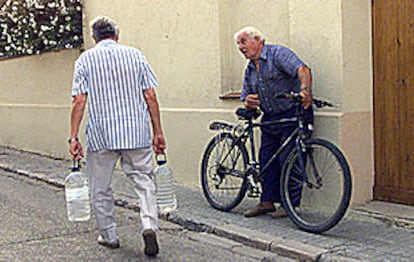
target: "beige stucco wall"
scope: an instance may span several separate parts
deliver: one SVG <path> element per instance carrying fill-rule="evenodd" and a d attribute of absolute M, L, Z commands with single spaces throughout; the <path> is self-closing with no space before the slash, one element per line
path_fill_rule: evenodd
<path fill-rule="evenodd" d="M 144 52 L 158 76 L 160 84 L 157 90 L 167 142 L 169 161 L 177 180 L 181 183 L 192 186 L 199 186 L 199 164 L 203 149 L 211 134 L 207 129 L 208 123 L 215 119 L 236 120 L 232 112 L 241 104 L 237 101 L 225 101 L 218 99 L 221 94 L 228 91 L 240 90 L 246 60 L 239 54 L 233 39 L 233 33 L 245 25 L 255 25 L 264 32 L 268 43 L 278 43 L 291 47 L 313 70 L 315 95 L 326 98 L 339 104 L 339 109 L 317 112 L 317 135 L 326 137 L 342 147 L 350 162 L 354 177 L 354 203 L 372 198 L 373 165 L 372 148 L 372 97 L 370 29 L 370 1 L 346 0 L 219 0 L 215 1 L 203 0 L 150 0 L 89 0 L 84 2 L 86 49 L 92 46 L 87 26 L 92 18 L 100 14 L 108 15 L 117 20 L 121 29 L 120 42 L 140 48 Z M 66 139 L 69 129 L 70 93 L 73 64 L 79 53 L 76 49 L 62 52 L 0 61 L 0 119 L 0 144 L 16 147 L 62 157 L 68 157 Z"/>

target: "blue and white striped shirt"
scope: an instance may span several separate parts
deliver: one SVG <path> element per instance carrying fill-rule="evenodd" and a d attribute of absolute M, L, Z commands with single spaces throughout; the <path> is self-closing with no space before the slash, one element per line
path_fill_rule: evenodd
<path fill-rule="evenodd" d="M 84 52 L 75 62 L 72 96 L 83 94 L 88 94 L 88 119 L 85 132 L 86 143 L 88 150 L 95 151 L 105 149 L 114 150 L 147 147 L 152 145 L 149 113 L 142 91 L 158 86 L 158 81 L 145 57 L 138 49 L 121 45 L 115 41 L 107 39 L 101 41 L 94 47 Z"/>

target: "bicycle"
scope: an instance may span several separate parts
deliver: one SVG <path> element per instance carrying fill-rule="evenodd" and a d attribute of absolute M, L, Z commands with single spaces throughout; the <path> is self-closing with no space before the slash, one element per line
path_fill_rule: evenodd
<path fill-rule="evenodd" d="M 330 229 L 339 223 L 344 216 L 349 206 L 352 192 L 352 180 L 349 165 L 344 155 L 337 146 L 325 139 L 317 138 L 311 138 L 311 130 L 305 125 L 303 108 L 300 95 L 296 93 L 280 94 L 276 97 L 289 99 L 296 107 L 295 117 L 265 122 L 254 121 L 261 113 L 255 110 L 249 110 L 242 108 L 237 109 L 236 114 L 244 125 L 222 121 L 214 121 L 209 125 L 209 129 L 218 132 L 208 143 L 202 156 L 201 169 L 201 181 L 203 192 L 208 202 L 213 208 L 223 211 L 229 211 L 241 203 L 247 191 L 249 197 L 258 197 L 260 193 L 260 180 L 264 172 L 290 142 L 294 141 L 295 145 L 284 162 L 280 180 L 281 204 L 285 209 L 289 218 L 299 228 L 305 231 L 315 233 L 321 233 Z M 256 151 L 254 141 L 254 128 L 278 123 L 296 123 L 297 127 L 272 156 L 268 163 L 262 164 L 256 160 Z M 313 103 L 317 108 L 334 107 L 334 105 L 324 100 L 314 99 Z M 294 202 L 298 195 L 292 195 L 288 188 L 301 188 L 300 205 Z M 246 150 L 249 145 L 250 151 Z"/>

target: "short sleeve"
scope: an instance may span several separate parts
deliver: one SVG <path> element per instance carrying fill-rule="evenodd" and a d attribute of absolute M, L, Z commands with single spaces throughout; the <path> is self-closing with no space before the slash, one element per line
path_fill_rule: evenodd
<path fill-rule="evenodd" d="M 301 66 L 306 64 L 294 53 L 294 52 L 289 49 L 285 47 L 280 47 L 280 49 L 279 49 L 274 57 L 276 60 L 275 62 L 279 68 L 280 68 L 286 73 L 295 78 L 297 75 L 298 70 Z"/>
<path fill-rule="evenodd" d="M 140 64 L 140 69 L 142 73 L 140 80 L 140 85 L 144 91 L 145 90 L 155 88 L 157 85 L 158 87 L 158 82 L 157 78 L 155 74 L 144 55 L 142 55 L 142 60 Z"/>
<path fill-rule="evenodd" d="M 74 75 L 73 79 L 72 90 L 72 96 L 75 96 L 81 94 L 87 94 L 89 90 L 89 84 L 88 77 L 85 66 L 84 66 L 82 62 L 78 59 L 75 63 Z"/>

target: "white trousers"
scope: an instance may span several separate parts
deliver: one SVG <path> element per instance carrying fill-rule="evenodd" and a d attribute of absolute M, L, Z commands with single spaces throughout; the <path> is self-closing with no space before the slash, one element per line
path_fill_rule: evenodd
<path fill-rule="evenodd" d="M 147 148 L 121 150 L 110 150 L 88 151 L 86 156 L 87 168 L 91 192 L 92 205 L 100 233 L 109 240 L 113 240 L 116 235 L 115 208 L 112 188 L 111 183 L 112 175 L 117 161 L 120 157 L 121 162 L 121 166 L 127 177 L 134 182 L 134 189 L 139 198 L 140 210 L 140 215 L 142 226 L 142 231 L 148 229 L 158 230 L 158 216 L 155 191 L 155 185 L 153 179 L 152 148 Z"/>

